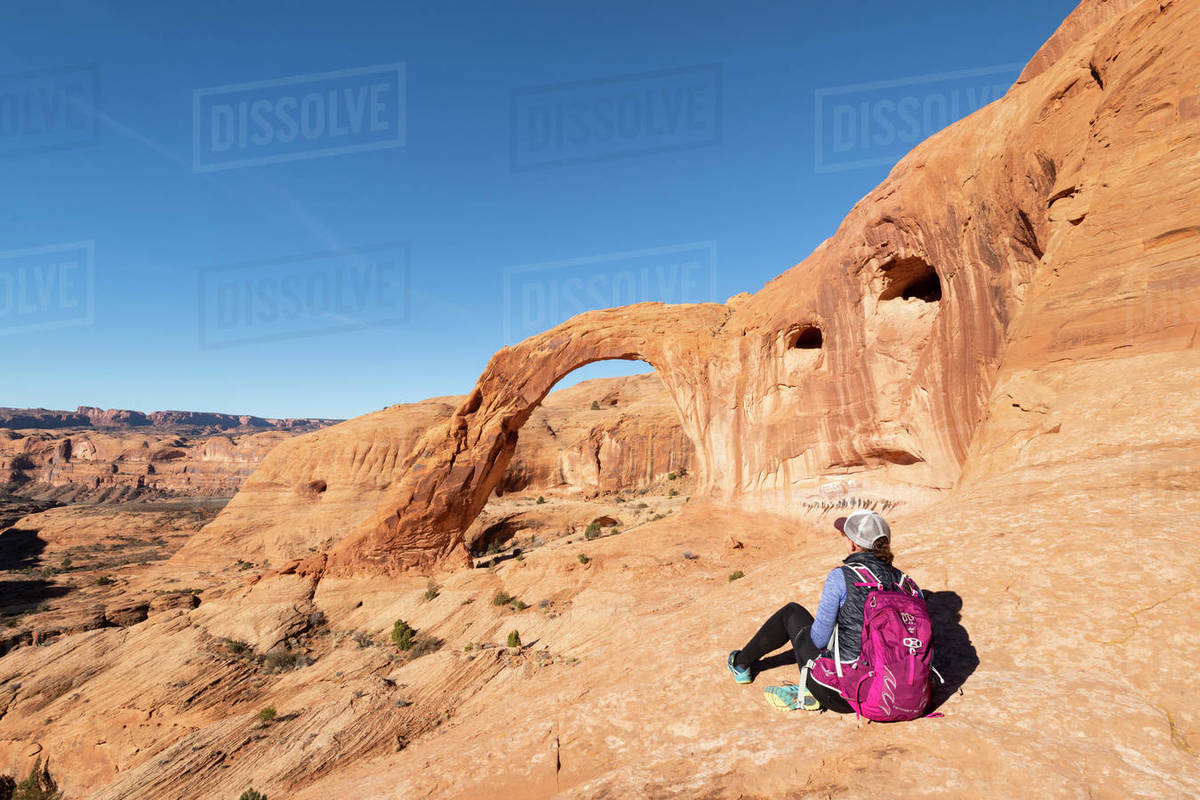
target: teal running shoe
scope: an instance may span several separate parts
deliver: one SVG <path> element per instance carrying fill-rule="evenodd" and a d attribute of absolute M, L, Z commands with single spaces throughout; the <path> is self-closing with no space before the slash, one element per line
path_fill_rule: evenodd
<path fill-rule="evenodd" d="M 727 664 L 729 670 L 738 684 L 750 684 L 753 680 L 750 668 L 736 666 L 735 659 L 741 650 L 734 650 L 729 653 Z"/>
<path fill-rule="evenodd" d="M 820 710 L 820 704 L 807 688 L 796 685 L 786 685 L 782 686 L 769 686 L 764 689 L 764 694 L 767 700 L 773 707 L 785 711 L 793 711 L 797 710 L 812 711 Z"/>

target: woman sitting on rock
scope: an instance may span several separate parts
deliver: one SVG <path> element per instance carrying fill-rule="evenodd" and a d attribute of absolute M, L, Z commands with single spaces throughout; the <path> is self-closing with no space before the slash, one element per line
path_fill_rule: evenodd
<path fill-rule="evenodd" d="M 831 710 L 842 714 L 855 710 L 872 719 L 910 719 L 921 715 L 929 699 L 930 630 L 919 588 L 909 578 L 892 566 L 889 526 L 882 516 L 872 511 L 858 510 L 834 521 L 834 526 L 850 543 L 850 555 L 826 577 L 815 618 L 802 606 L 791 602 L 776 611 L 742 649 L 730 652 L 727 665 L 738 684 L 752 683 L 757 662 L 765 655 L 790 642 L 802 672 L 801 685 L 768 686 L 764 691 L 770 704 L 784 710 Z M 862 638 L 867 629 L 873 658 L 880 663 L 867 665 Z"/>

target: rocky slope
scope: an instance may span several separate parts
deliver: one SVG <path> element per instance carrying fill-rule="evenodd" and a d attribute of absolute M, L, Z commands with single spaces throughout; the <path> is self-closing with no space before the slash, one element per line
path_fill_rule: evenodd
<path fill-rule="evenodd" d="M 231 553 L 247 560 L 278 564 L 332 548 L 345 532 L 367 519 L 393 485 L 403 460 L 423 434 L 448 420 L 463 398 L 451 397 L 399 405 L 291 440 L 272 452 L 217 519 L 187 545 L 183 556 L 192 560 L 213 556 L 223 560 Z M 553 394 L 533 416 L 527 435 L 494 491 L 552 491 L 587 494 L 646 486 L 674 471 L 691 469 L 694 454 L 661 381 L 653 375 L 587 381 Z"/>
<path fill-rule="evenodd" d="M 22 775 L 44 754 L 71 798 L 234 797 L 251 785 L 272 797 L 623 797 L 796 798 L 876 796 L 880 786 L 914 797 L 1190 797 L 1200 795 L 1200 679 L 1193 667 L 1200 640 L 1189 554 L 1199 544 L 1200 466 L 1200 267 L 1200 0 L 1085 1 L 1039 53 L 1007 96 L 918 146 L 811 257 L 754 295 L 703 307 L 643 306 L 588 314 L 495 357 L 472 395 L 437 410 L 393 412 L 433 426 L 414 441 L 373 415 L 287 442 L 263 462 L 255 509 L 250 486 L 169 561 L 130 566 L 119 595 L 98 602 L 146 602 L 145 621 L 62 636 L 45 647 L 21 647 L 0 659 L 0 765 Z M 596 538 L 570 534 L 485 568 L 416 574 L 410 567 L 464 564 L 477 512 L 492 502 L 538 403 L 560 375 L 596 357 L 644 357 L 658 369 L 695 449 L 696 496 L 657 521 Z M 733 684 L 724 657 L 786 600 L 814 605 L 824 574 L 845 551 L 829 524 L 840 506 L 888 500 L 899 563 L 925 586 L 935 620 L 942 717 L 882 726 L 833 715 L 779 714 L 762 702 L 761 685 L 799 678 L 795 666 L 775 657 L 751 687 Z M 151 597 L 174 586 L 198 589 L 199 606 L 150 607 Z M 399 619 L 416 628 L 421 656 L 398 651 L 388 636 Z M 346 478 L 324 488 L 295 484 L 334 468 Z M 661 492 L 644 495 L 648 513 L 682 500 Z M 43 525 L 49 552 L 70 527 Z M 819 490 L 835 476 L 850 493 L 830 498 Z M 537 507 L 526 491 L 497 500 Z M 523 646 L 502 646 L 515 629 Z"/>

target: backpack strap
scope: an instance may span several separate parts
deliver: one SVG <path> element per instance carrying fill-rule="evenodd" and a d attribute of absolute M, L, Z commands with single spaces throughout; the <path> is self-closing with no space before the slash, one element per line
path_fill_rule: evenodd
<path fill-rule="evenodd" d="M 867 565 L 861 564 L 847 564 L 843 565 L 850 570 L 859 581 L 854 583 L 855 586 L 867 586 L 883 589 L 883 584 Z"/>
<path fill-rule="evenodd" d="M 800 686 L 806 689 L 809 675 L 815 659 L 811 659 L 805 663 L 805 664 L 801 670 L 801 675 Z"/>
<path fill-rule="evenodd" d="M 838 626 L 835 624 L 832 636 L 832 646 L 836 673 L 839 679 L 843 678 L 843 674 L 838 641 Z"/>
<path fill-rule="evenodd" d="M 901 577 L 896 586 L 901 590 L 912 596 L 917 597 L 921 597 L 921 591 L 919 587 L 913 579 L 905 573 L 901 573 Z"/>

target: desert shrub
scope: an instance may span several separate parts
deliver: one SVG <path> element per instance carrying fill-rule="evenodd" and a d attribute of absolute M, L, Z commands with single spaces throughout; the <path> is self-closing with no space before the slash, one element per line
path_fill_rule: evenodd
<path fill-rule="evenodd" d="M 13 800 L 60 800 L 61 796 L 55 781 L 50 774 L 47 765 L 43 765 L 39 756 L 35 761 L 34 765 L 26 779 L 15 785 L 11 796 Z"/>
<path fill-rule="evenodd" d="M 536 504 L 544 504 L 546 501 L 544 497 L 544 496 L 539 495 L 536 500 Z"/>
<path fill-rule="evenodd" d="M 522 646 L 518 630 L 514 629 L 508 633 L 506 644 L 509 648 L 518 648 Z"/>
<path fill-rule="evenodd" d="M 427 588 L 424 593 L 424 599 L 427 601 L 431 601 L 436 598 L 439 594 L 438 588 L 432 579 L 428 579 Z"/>
<path fill-rule="evenodd" d="M 665 518 L 665 514 L 657 513 L 652 516 L 650 521 L 657 521 Z"/>
<path fill-rule="evenodd" d="M 635 507 L 638 509 L 643 509 L 648 508 L 648 503 L 644 502 L 639 502 Z"/>
<path fill-rule="evenodd" d="M 268 673 L 283 672 L 307 666 L 312 663 L 312 659 L 307 655 L 284 648 L 278 648 L 270 651 L 263 657 L 262 666 L 264 671 Z"/>
<path fill-rule="evenodd" d="M 268 800 L 267 795 L 258 792 L 251 787 L 250 787 L 240 795 L 239 800 Z"/>
<path fill-rule="evenodd" d="M 679 493 L 677 489 L 673 488 L 671 488 L 668 493 L 669 498 L 670 497 L 674 497 L 678 495 Z"/>
<path fill-rule="evenodd" d="M 407 651 L 411 649 L 413 645 L 413 638 L 417 632 L 406 621 L 398 619 L 394 624 L 391 636 L 392 640 L 401 651 Z"/>
<path fill-rule="evenodd" d="M 592 540 L 601 535 L 601 528 L 599 523 L 593 521 L 585 528 L 585 539 Z"/>
<path fill-rule="evenodd" d="M 667 476 L 668 480 L 672 481 L 676 480 L 678 476 L 676 472 L 670 472 Z"/>
<path fill-rule="evenodd" d="M 740 570 L 736 570 L 730 574 L 728 578 L 729 582 L 735 581 L 744 577 L 744 573 Z"/>
<path fill-rule="evenodd" d="M 500 589 L 493 598 L 493 605 L 499 607 L 507 605 L 512 611 L 520 611 L 529 607 L 528 604 L 522 601 L 516 597 Z"/>
<path fill-rule="evenodd" d="M 578 555 L 578 559 L 581 564 L 586 564 L 590 562 L 590 558 L 586 554 L 580 553 Z"/>
<path fill-rule="evenodd" d="M 109 576 L 103 575 L 98 577 L 95 582 L 97 586 L 105 586 L 110 585 L 114 583 L 113 579 Z"/>
<path fill-rule="evenodd" d="M 415 659 L 438 650 L 444 644 L 443 640 L 430 636 L 422 635 L 417 637 L 408 653 L 410 659 Z"/>
<path fill-rule="evenodd" d="M 591 410 L 599 410 L 600 408 L 598 401 L 594 400 L 593 400 L 591 404 Z"/>
<path fill-rule="evenodd" d="M 369 634 L 365 632 L 360 631 L 353 634 L 353 639 L 359 648 L 365 648 L 373 646 L 375 643 Z"/>
<path fill-rule="evenodd" d="M 230 655 L 239 656 L 249 653 L 251 649 L 249 644 L 239 640 L 229 639 L 225 639 L 224 643 L 226 650 Z"/>
<path fill-rule="evenodd" d="M 625 498 L 621 495 L 617 495 L 614 499 L 614 502 L 619 503 L 623 503 L 625 502 Z"/>
<path fill-rule="evenodd" d="M 238 570 L 248 570 L 254 568 L 254 563 L 240 559 L 236 560 L 236 566 Z"/>
<path fill-rule="evenodd" d="M 257 713 L 257 719 L 264 724 L 272 721 L 278 715 L 274 706 L 266 706 Z"/>

